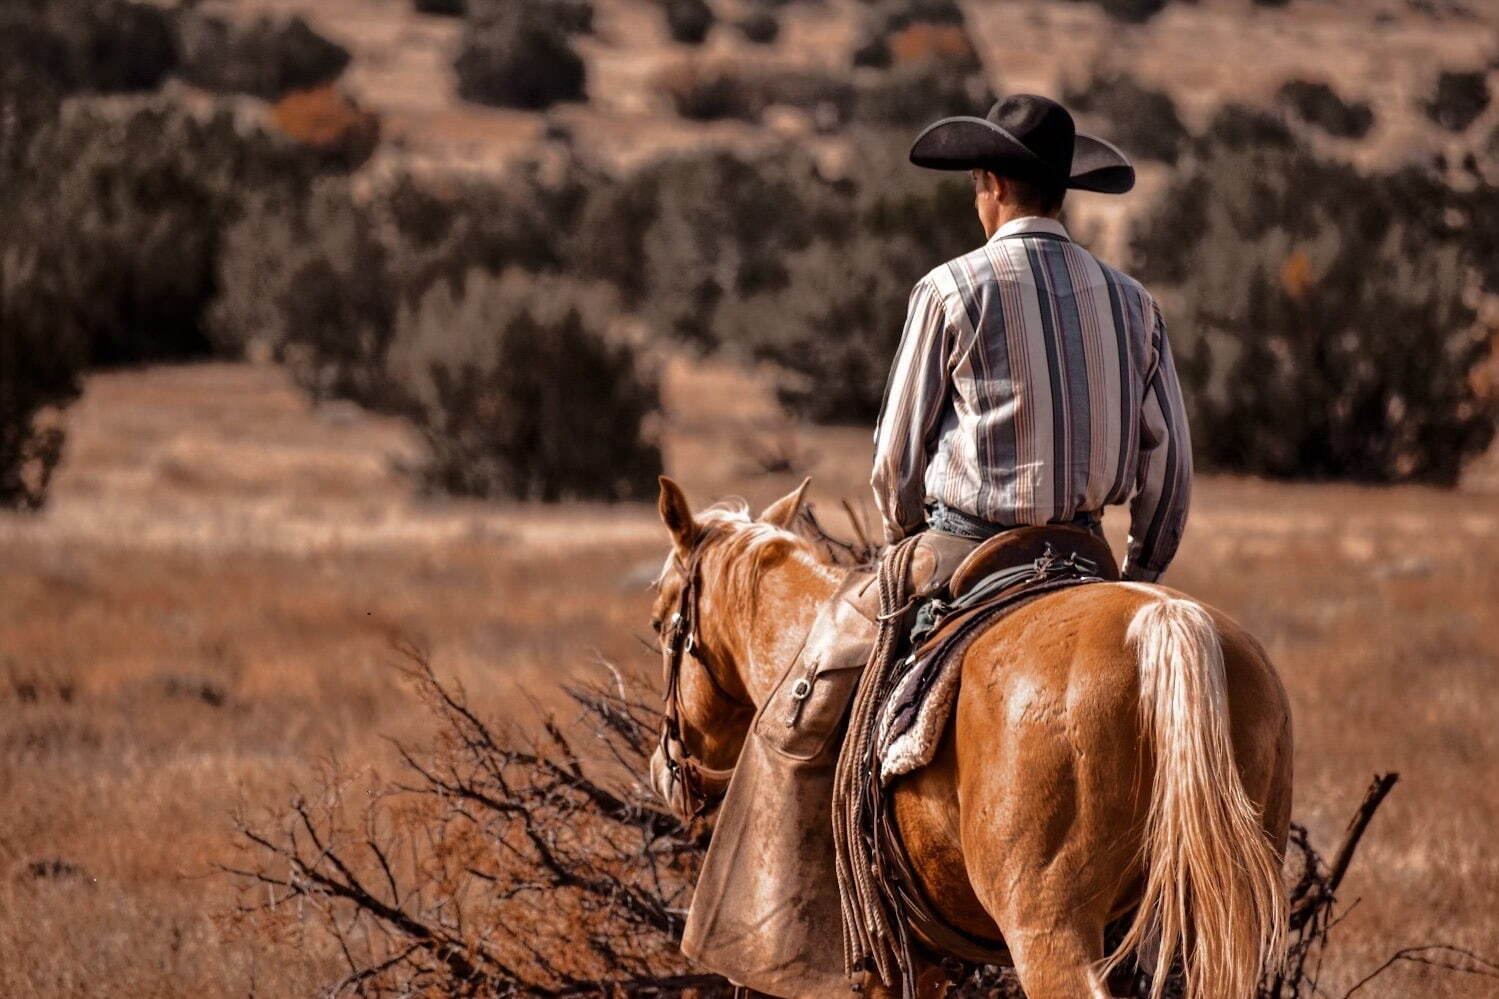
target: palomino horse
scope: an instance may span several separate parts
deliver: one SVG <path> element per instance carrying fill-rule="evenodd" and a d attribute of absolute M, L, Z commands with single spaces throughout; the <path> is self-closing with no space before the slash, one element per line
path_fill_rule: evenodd
<path fill-rule="evenodd" d="M 1278 962 L 1287 908 L 1279 874 L 1291 802 L 1291 730 L 1287 696 L 1262 647 L 1228 616 L 1156 584 L 1100 583 L 1045 594 L 999 620 L 965 650 L 955 712 L 935 761 L 894 785 L 892 808 L 922 887 L 949 921 L 972 934 L 1005 940 L 1028 999 L 1107 997 L 1109 971 L 1129 954 L 1159 968 L 1183 960 L 1189 999 L 1249 999 L 1265 969 Z M 703 795 L 720 788 L 743 746 L 756 705 L 763 704 L 845 571 L 821 562 L 812 543 L 791 531 L 806 484 L 753 519 L 740 507 L 719 505 L 695 516 L 676 483 L 663 478 L 659 509 L 675 547 L 661 581 L 655 624 L 685 620 L 690 639 L 668 652 L 668 716 L 679 729 L 683 756 L 671 769 Z M 1137 914 L 1121 947 L 1105 955 L 1104 926 L 1132 912 Z M 929 968 L 922 976 L 924 993 L 936 979 Z"/>

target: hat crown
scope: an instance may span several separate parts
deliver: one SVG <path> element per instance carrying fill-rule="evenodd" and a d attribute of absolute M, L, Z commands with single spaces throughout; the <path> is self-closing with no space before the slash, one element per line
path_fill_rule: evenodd
<path fill-rule="evenodd" d="M 1010 133 L 1040 159 L 1065 174 L 1072 162 L 1076 131 L 1073 117 L 1060 103 L 1038 95 L 1019 94 L 1008 96 L 996 102 L 986 116 L 989 121 Z"/>

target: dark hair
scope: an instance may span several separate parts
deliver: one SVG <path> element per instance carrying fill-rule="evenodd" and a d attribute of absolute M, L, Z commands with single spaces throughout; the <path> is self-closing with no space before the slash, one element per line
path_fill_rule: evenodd
<path fill-rule="evenodd" d="M 1059 212 L 1063 204 L 1067 189 L 1065 184 L 1044 182 L 1000 173 L 1012 190 L 1014 200 L 1020 207 L 1039 215 L 1052 216 Z"/>

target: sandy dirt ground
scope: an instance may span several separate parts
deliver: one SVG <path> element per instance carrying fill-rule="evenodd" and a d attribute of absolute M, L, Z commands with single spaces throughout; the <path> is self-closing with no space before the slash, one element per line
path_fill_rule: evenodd
<path fill-rule="evenodd" d="M 392 766 L 388 737 L 421 738 L 428 721 L 396 675 L 393 639 L 429 648 L 438 670 L 463 681 L 485 713 L 524 722 L 556 699 L 557 681 L 592 670 L 600 657 L 649 673 L 657 667 L 644 643 L 650 581 L 665 549 L 651 504 L 535 506 L 432 501 L 413 496 L 401 469 L 414 447 L 402 426 L 340 406 L 311 407 L 273 367 L 213 364 L 95 375 L 69 418 L 72 440 L 49 508 L 38 517 L 0 516 L 0 789 L 0 995 L 304 995 L 337 975 L 337 959 L 308 941 L 247 941 L 217 918 L 235 899 L 213 864 L 230 860 L 230 812 L 279 805 L 333 759 L 348 771 Z M 1232 612 L 1263 640 L 1282 669 L 1297 711 L 1297 816 L 1330 848 L 1374 771 L 1399 770 L 1404 779 L 1378 819 L 1349 881 L 1355 908 L 1329 980 L 1335 995 L 1399 945 L 1443 941 L 1499 953 L 1499 857 L 1491 847 L 1499 810 L 1496 668 L 1499 664 L 1499 503 L 1480 493 L 1283 485 L 1210 477 L 1200 482 L 1188 537 L 1170 582 Z M 814 498 L 836 528 L 838 498 L 861 500 L 870 441 L 866 428 L 805 428 L 778 417 L 760 380 L 728 369 L 674 362 L 667 373 L 667 463 L 697 501 L 737 492 L 763 504 L 812 473 Z M 1360 995 L 1489 995 L 1475 983 L 1404 970 Z M 791 472 L 763 474 L 765 456 L 790 458 Z M 1107 525 L 1117 547 L 1124 529 L 1117 511 Z"/>

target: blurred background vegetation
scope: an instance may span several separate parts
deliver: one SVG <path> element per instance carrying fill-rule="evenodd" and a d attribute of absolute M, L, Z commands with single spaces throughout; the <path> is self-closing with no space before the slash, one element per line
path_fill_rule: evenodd
<path fill-rule="evenodd" d="M 298 16 L 127 0 L 14 0 L 0 18 L 0 502 L 35 509 L 64 447 L 66 421 L 50 416 L 77 396 L 79 373 L 102 366 L 247 354 L 283 362 L 306 392 L 413 419 L 431 450 L 427 487 L 481 496 L 625 498 L 645 494 L 661 464 L 649 427 L 658 394 L 650 364 L 666 348 L 774 364 L 789 411 L 816 421 L 868 422 L 876 412 L 909 286 L 927 269 L 977 243 L 964 180 L 919 174 L 902 163 L 911 130 L 942 113 L 982 113 L 998 87 L 955 0 L 869 0 L 855 4 L 847 52 L 813 66 L 692 52 L 728 33 L 744 48 L 773 46 L 789 7 L 775 0 L 743 0 L 722 12 L 701 0 L 661 0 L 651 6 L 682 58 L 667 62 L 650 82 L 656 100 L 690 123 L 745 122 L 769 137 L 752 148 L 706 141 L 618 168 L 586 154 L 563 119 L 552 119 L 528 151 L 484 170 L 453 173 L 369 163 L 382 145 L 380 118 L 338 85 L 351 54 Z M 1452 483 L 1493 437 L 1495 398 L 1485 373 L 1494 336 L 1485 302 L 1499 290 L 1499 226 L 1492 178 L 1472 151 L 1453 163 L 1444 150 L 1414 146 L 1394 169 L 1371 170 L 1328 152 L 1329 139 L 1355 142 L 1378 126 L 1374 110 L 1320 80 L 1288 79 L 1265 106 L 1222 105 L 1194 132 L 1171 97 L 1113 66 L 1071 73 L 1062 97 L 1144 164 L 1170 167 L 1154 198 L 1133 209 L 1115 261 L 1165 293 L 1203 465 L 1275 476 Z M 591 0 L 415 0 L 416 12 L 463 19 L 450 69 L 460 99 L 530 112 L 590 100 L 594 85 L 578 42 L 596 32 Z M 1488 109 L 1487 68 L 1443 71 L 1417 108 L 1442 132 L 1463 133 Z M 542 393 L 582 370 L 598 389 L 572 394 L 578 420 L 612 428 L 604 437 L 534 415 Z M 1099 0 L 1109 15 L 1133 23 L 1160 15 L 1164 0 Z"/>

